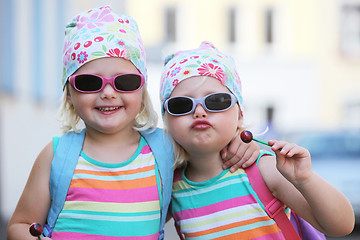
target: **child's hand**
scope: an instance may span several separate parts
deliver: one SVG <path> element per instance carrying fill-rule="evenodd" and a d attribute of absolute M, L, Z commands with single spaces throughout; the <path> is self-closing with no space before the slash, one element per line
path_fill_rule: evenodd
<path fill-rule="evenodd" d="M 245 143 L 241 140 L 240 135 L 237 135 L 230 143 L 230 144 L 221 151 L 221 156 L 224 162 L 223 166 L 224 170 L 230 167 L 230 172 L 234 172 L 235 171 L 239 168 L 243 167 L 243 168 L 251 166 L 256 160 L 260 152 L 260 148 L 259 147 L 255 142 Z"/>
<path fill-rule="evenodd" d="M 300 184 L 304 182 L 309 179 L 312 173 L 311 164 L 311 158 L 310 154 L 308 150 L 293 143 L 290 143 L 283 141 L 270 140 L 268 143 L 272 146 L 271 149 L 276 153 L 277 168 L 282 175 L 288 180 L 294 184 Z"/>

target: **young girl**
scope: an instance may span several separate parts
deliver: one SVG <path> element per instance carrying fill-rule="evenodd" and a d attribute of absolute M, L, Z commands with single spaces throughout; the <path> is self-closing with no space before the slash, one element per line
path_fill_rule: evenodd
<path fill-rule="evenodd" d="M 63 83 L 64 91 L 61 108 L 62 118 L 65 135 L 60 138 L 56 137 L 45 147 L 36 160 L 23 193 L 8 226 L 8 239 L 30 239 L 29 227 L 31 223 L 37 222 L 45 226 L 43 239 L 115 239 L 162 239 L 167 209 L 170 201 L 173 172 L 173 155 L 171 144 L 167 144 L 167 136 L 160 130 L 156 128 L 157 118 L 150 101 L 146 88 L 147 77 L 144 47 L 135 21 L 127 15 L 118 16 L 108 7 L 101 7 L 78 14 L 67 26 L 63 56 Z M 250 155 L 257 150 L 244 144 L 240 146 L 235 145 L 231 147 L 238 150 L 237 159 L 242 156 L 251 161 Z M 85 123 L 85 130 L 80 131 L 77 125 L 80 119 Z"/>
<path fill-rule="evenodd" d="M 175 172 L 171 206 L 171 213 L 183 236 L 188 239 L 284 239 L 282 232 L 274 221 L 266 214 L 243 169 L 239 169 L 234 173 L 222 169 L 219 152 L 242 127 L 242 98 L 239 78 L 234 63 L 230 57 L 220 52 L 208 42 L 204 42 L 199 48 L 175 53 L 168 58 L 163 73 L 160 93 L 164 109 L 164 119 L 167 130 L 177 144 L 175 148 L 176 156 L 176 164 L 183 168 Z M 258 166 L 263 178 L 273 195 L 323 233 L 336 236 L 350 234 L 354 225 L 354 217 L 351 205 L 344 195 L 311 170 L 311 157 L 307 150 L 294 144 L 273 140 L 269 142 L 277 157 L 267 154 L 259 158 Z"/>

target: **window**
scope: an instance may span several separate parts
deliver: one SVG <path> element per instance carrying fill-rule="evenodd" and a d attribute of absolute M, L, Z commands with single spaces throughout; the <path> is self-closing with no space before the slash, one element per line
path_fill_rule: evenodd
<path fill-rule="evenodd" d="M 0 92 L 13 93 L 15 84 L 14 83 L 14 77 L 13 73 L 14 63 L 14 29 L 15 29 L 14 25 L 14 21 L 12 20 L 13 16 L 13 7 L 14 3 L 11 1 L 2 0 L 0 3 L 0 27 L 2 34 L 0 40 L 0 52 L 1 50 L 0 59 Z"/>
<path fill-rule="evenodd" d="M 273 9 L 270 8 L 265 10 L 265 14 L 264 18 L 265 22 L 264 24 L 265 28 L 265 33 L 264 31 L 265 37 L 265 42 L 267 45 L 271 45 L 273 44 L 274 22 L 274 18 Z"/>
<path fill-rule="evenodd" d="M 35 32 L 33 33 L 35 41 L 34 40 L 33 59 L 34 59 L 33 64 L 33 75 L 31 80 L 33 83 L 32 94 L 37 101 L 43 100 L 43 83 L 44 81 L 42 73 L 43 65 L 42 67 L 43 61 L 42 62 L 43 49 L 44 39 L 43 23 L 44 19 L 43 14 L 44 10 L 43 5 L 40 0 L 35 0 L 33 6 L 34 27 L 33 28 Z"/>
<path fill-rule="evenodd" d="M 356 3 L 352 3 L 344 4 L 341 9 L 341 22 L 340 27 L 341 27 L 340 31 L 341 35 L 340 37 L 341 45 L 341 49 L 344 54 L 350 57 L 360 57 L 360 2 Z"/>
<path fill-rule="evenodd" d="M 228 41 L 231 43 L 236 43 L 237 39 L 236 23 L 237 19 L 237 12 L 235 8 L 230 8 L 228 11 Z"/>
<path fill-rule="evenodd" d="M 166 39 L 164 39 L 168 42 L 176 42 L 177 38 L 176 33 L 176 11 L 175 7 L 167 7 L 165 11 L 165 29 Z"/>

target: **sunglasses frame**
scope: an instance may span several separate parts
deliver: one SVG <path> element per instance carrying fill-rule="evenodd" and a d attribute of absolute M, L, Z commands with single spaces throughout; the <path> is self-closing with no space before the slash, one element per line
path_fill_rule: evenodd
<path fill-rule="evenodd" d="M 141 89 L 145 82 L 145 79 L 143 75 L 138 73 L 131 73 L 119 74 L 112 77 L 108 78 L 94 74 L 89 74 L 85 73 L 83 74 L 76 74 L 72 75 L 69 77 L 69 81 L 73 88 L 77 91 L 83 93 L 96 93 L 102 91 L 106 85 L 107 84 L 109 83 L 113 88 L 113 89 L 117 91 L 117 92 L 128 93 L 134 92 L 140 89 Z M 77 88 L 75 84 L 76 78 L 78 76 L 85 76 L 83 75 L 94 76 L 100 78 L 102 81 L 102 85 L 100 89 L 92 91 L 84 91 Z M 117 89 L 115 86 L 115 79 L 118 77 L 124 76 L 126 75 L 135 75 L 140 77 L 141 78 L 141 82 L 139 87 L 137 89 L 130 91 L 126 91 Z"/>
<path fill-rule="evenodd" d="M 186 96 L 178 96 L 170 98 L 167 99 L 164 103 L 164 107 L 165 109 L 170 115 L 175 116 L 181 116 L 193 113 L 195 110 L 198 104 L 202 104 L 201 105 L 206 111 L 211 112 L 222 112 L 227 110 L 234 106 L 237 102 L 238 102 L 236 97 L 233 94 L 225 92 L 217 92 L 205 96 L 199 99 L 193 98 Z M 207 108 L 205 104 L 205 99 L 213 95 L 217 95 L 218 94 L 225 94 L 230 96 L 231 97 L 231 101 L 230 106 L 224 109 L 218 110 L 212 110 Z M 177 114 L 170 112 L 168 105 L 169 101 L 177 98 L 183 98 L 190 99 L 192 102 L 193 103 L 192 108 L 191 110 L 185 113 L 181 113 Z"/>

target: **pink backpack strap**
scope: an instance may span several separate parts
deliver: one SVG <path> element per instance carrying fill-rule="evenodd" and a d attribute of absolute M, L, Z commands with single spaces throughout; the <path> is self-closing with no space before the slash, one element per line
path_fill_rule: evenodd
<path fill-rule="evenodd" d="M 301 240 L 301 239 L 286 214 L 284 210 L 284 204 L 279 200 L 274 197 L 266 185 L 258 168 L 256 163 L 249 167 L 245 169 L 246 174 L 248 175 L 249 181 L 254 190 L 258 196 L 265 208 L 265 210 L 270 218 L 274 219 L 274 220 L 282 231 L 285 238 L 291 240 Z"/>

